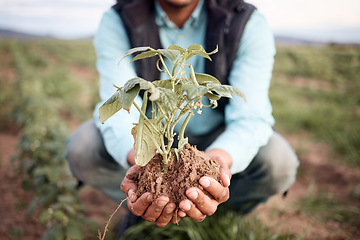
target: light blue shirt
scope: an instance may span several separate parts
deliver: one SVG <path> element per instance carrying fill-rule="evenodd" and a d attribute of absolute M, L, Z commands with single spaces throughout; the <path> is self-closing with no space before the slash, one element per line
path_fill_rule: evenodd
<path fill-rule="evenodd" d="M 226 106 L 224 114 L 210 108 L 203 108 L 202 115 L 196 114 L 190 121 L 187 127 L 187 132 L 196 135 L 208 133 L 222 121 L 226 123 L 226 130 L 209 146 L 207 150 L 216 148 L 223 149 L 231 155 L 232 161 L 231 173 L 234 174 L 245 170 L 257 153 L 260 147 L 266 145 L 273 132 L 272 127 L 274 123 L 271 105 L 268 94 L 274 61 L 275 47 L 273 35 L 267 22 L 261 13 L 255 10 L 246 25 L 237 55 L 228 79 L 229 84 L 242 90 L 246 94 L 247 102 L 235 96 Z M 102 101 L 96 106 L 94 113 L 94 119 L 103 136 L 106 149 L 113 158 L 125 168 L 129 168 L 127 161 L 127 154 L 133 147 L 133 139 L 131 132 L 134 123 L 138 122 L 139 114 L 135 108 L 131 108 L 129 114 L 126 110 L 121 110 L 103 124 L 100 123 L 98 109 L 116 90 L 112 85 L 123 86 L 126 81 L 136 76 L 134 63 L 130 63 L 131 58 L 125 58 L 118 66 L 118 62 L 131 47 L 123 23 L 115 10 L 111 9 L 104 14 L 94 40 L 94 44 L 97 55 L 97 68 L 100 75 L 100 96 Z M 156 22 L 159 27 L 160 40 L 164 48 L 176 44 L 186 48 L 192 44 L 198 44 L 205 46 L 204 39 L 207 21 L 207 15 L 204 0 L 200 0 L 197 7 L 181 30 L 169 20 L 165 13 L 156 0 Z M 201 57 L 193 57 L 190 61 L 196 72 L 203 73 L 205 68 L 205 59 Z M 142 98 L 138 97 L 134 100 L 141 106 Z M 161 75 L 162 79 L 167 77 Z"/>

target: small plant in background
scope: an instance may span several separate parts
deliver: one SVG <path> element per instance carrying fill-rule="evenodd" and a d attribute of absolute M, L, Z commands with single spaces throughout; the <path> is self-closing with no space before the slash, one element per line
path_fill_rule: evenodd
<path fill-rule="evenodd" d="M 21 134 L 19 138 L 17 155 L 13 159 L 17 172 L 22 178 L 22 188 L 32 194 L 31 202 L 27 206 L 27 215 L 36 219 L 44 225 L 45 229 L 41 239 L 61 240 L 66 239 L 85 239 L 89 232 L 95 231 L 97 224 L 84 216 L 84 208 L 77 196 L 77 182 L 72 176 L 65 160 L 65 145 L 70 133 L 66 122 L 61 115 L 61 109 L 64 105 L 63 94 L 49 94 L 46 86 L 52 86 L 57 79 L 49 78 L 44 85 L 44 77 L 33 69 L 35 64 L 24 56 L 20 49 L 13 47 L 12 52 L 18 77 L 16 97 L 16 122 L 21 128 Z M 22 234 L 18 230 L 12 234 Z"/>

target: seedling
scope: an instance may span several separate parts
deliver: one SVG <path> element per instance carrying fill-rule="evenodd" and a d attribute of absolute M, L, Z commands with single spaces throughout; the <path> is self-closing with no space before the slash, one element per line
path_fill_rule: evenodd
<path fill-rule="evenodd" d="M 188 138 L 184 136 L 185 129 L 192 115 L 196 112 L 200 115 L 202 107 L 217 107 L 217 101 L 222 97 L 232 98 L 232 95 L 239 96 L 245 100 L 245 95 L 238 89 L 229 85 L 223 85 L 213 76 L 206 74 L 195 73 L 193 66 L 187 63 L 189 59 L 197 55 L 206 59 L 211 60 L 210 55 L 214 54 L 218 51 L 217 47 L 214 51 L 208 53 L 199 45 L 194 44 L 185 49 L 176 45 L 172 45 L 167 49 L 154 49 L 150 47 L 141 47 L 130 49 L 123 58 L 127 57 L 133 54 L 138 53 L 130 62 L 138 60 L 157 56 L 158 60 L 156 66 L 159 71 L 167 74 L 169 78 L 165 80 L 158 80 L 151 82 L 139 77 L 133 78 L 127 81 L 123 87 L 116 87 L 117 91 L 100 107 L 100 119 L 102 123 L 117 112 L 122 109 L 129 111 L 133 104 L 140 113 L 139 120 L 132 129 L 132 133 L 135 142 L 134 146 L 135 150 L 135 163 L 140 166 L 146 165 L 153 157 L 157 152 L 162 155 L 162 160 L 165 172 L 167 171 L 168 161 L 174 153 L 179 160 L 179 151 L 183 149 L 188 142 Z M 175 127 L 184 116 L 185 118 L 180 129 L 178 137 L 178 146 L 174 147 L 175 131 Z M 144 90 L 142 106 L 138 106 L 134 100 L 136 96 L 140 93 L 140 90 Z M 209 99 L 209 105 L 203 105 L 202 100 L 203 96 Z M 169 59 L 172 64 L 171 71 L 165 62 L 165 58 Z M 149 104 L 151 104 L 151 116 L 145 115 Z"/>

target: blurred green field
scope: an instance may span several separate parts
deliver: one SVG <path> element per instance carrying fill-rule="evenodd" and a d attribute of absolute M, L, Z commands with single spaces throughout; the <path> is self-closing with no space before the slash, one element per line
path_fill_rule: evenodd
<path fill-rule="evenodd" d="M 339 46 L 333 45 L 325 47 L 316 47 L 306 46 L 298 47 L 278 48 L 271 91 L 271 98 L 274 109 L 274 115 L 277 121 L 276 127 L 287 132 L 298 132 L 303 131 L 311 133 L 318 140 L 330 144 L 334 151 L 336 158 L 351 165 L 360 166 L 360 126 L 359 122 L 360 116 L 360 49 L 353 46 Z"/>
<path fill-rule="evenodd" d="M 95 68 L 95 54 L 90 40 L 63 41 L 59 40 L 30 40 L 2 39 L 0 43 L 0 90 L 0 132 L 22 131 L 24 135 L 28 134 L 26 140 L 19 141 L 20 151 L 28 153 L 44 145 L 44 149 L 50 149 L 46 156 L 50 158 L 62 154 L 66 138 L 77 125 L 91 117 L 94 105 L 98 102 L 98 75 Z M 327 46 L 278 46 L 270 94 L 276 123 L 275 128 L 286 135 L 297 136 L 306 136 L 307 141 L 324 143 L 329 146 L 332 164 L 337 164 L 349 168 L 360 169 L 360 161 L 360 48 L 352 46 L 325 45 Z M 280 232 L 267 226 L 254 216 L 243 219 L 229 215 L 208 220 L 197 226 L 186 220 L 183 225 L 170 227 L 166 233 L 144 231 L 146 235 L 136 234 L 133 238 L 143 238 L 151 236 L 157 239 L 169 239 L 169 234 L 182 236 L 182 239 L 201 239 L 201 233 L 217 222 L 225 221 L 217 225 L 227 233 L 226 239 L 296 239 L 307 238 L 306 235 L 295 235 L 290 232 Z M 360 213 L 360 183 L 353 190 L 355 198 L 350 201 L 340 201 L 330 192 L 313 192 L 305 198 L 298 201 L 296 207 L 313 215 L 319 216 L 316 221 L 326 223 L 330 219 L 339 223 L 339 228 L 346 226 L 356 230 L 348 236 L 360 236 L 356 222 Z M 55 135 L 60 132 L 58 145 L 49 147 L 42 133 L 44 125 L 56 130 Z M 307 150 L 300 145 L 295 147 L 300 156 Z M 300 179 L 310 172 L 300 169 Z M 21 239 L 22 233 L 17 233 L 10 239 Z M 216 227 L 213 232 L 206 232 L 210 236 L 216 236 Z M 143 229 L 149 228 L 144 224 Z M 239 232 L 245 233 L 240 237 Z"/>

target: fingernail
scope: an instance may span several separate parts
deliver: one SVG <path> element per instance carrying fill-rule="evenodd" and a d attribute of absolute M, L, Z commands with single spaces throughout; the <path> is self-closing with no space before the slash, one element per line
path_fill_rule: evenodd
<path fill-rule="evenodd" d="M 130 189 L 128 192 L 128 196 L 131 202 L 135 202 L 137 197 L 136 196 L 133 189 Z"/>
<path fill-rule="evenodd" d="M 186 201 L 183 205 L 182 210 L 187 211 L 189 211 L 191 209 L 191 205 L 187 202 Z"/>
<path fill-rule="evenodd" d="M 150 193 L 147 197 L 147 201 L 150 202 L 154 201 L 153 200 L 153 198 L 151 194 Z"/>
<path fill-rule="evenodd" d="M 184 211 L 179 211 L 178 214 L 178 216 L 183 218 L 186 217 L 186 213 L 182 212 Z"/>
<path fill-rule="evenodd" d="M 191 191 L 187 194 L 189 198 L 195 200 L 198 196 L 198 192 L 196 190 L 192 190 L 194 191 Z"/>
<path fill-rule="evenodd" d="M 168 202 L 164 200 L 158 200 L 157 205 L 160 207 L 164 207 Z"/>
<path fill-rule="evenodd" d="M 200 184 L 205 188 L 209 187 L 210 185 L 210 180 L 207 178 L 204 178 L 200 179 Z"/>
<path fill-rule="evenodd" d="M 167 214 L 169 214 L 173 212 L 173 208 L 171 207 L 167 207 L 166 210 L 165 210 Z"/>
<path fill-rule="evenodd" d="M 230 179 L 230 178 L 227 174 L 226 177 L 227 175 L 226 181 L 227 179 L 227 187 L 229 187 L 231 182 Z"/>

